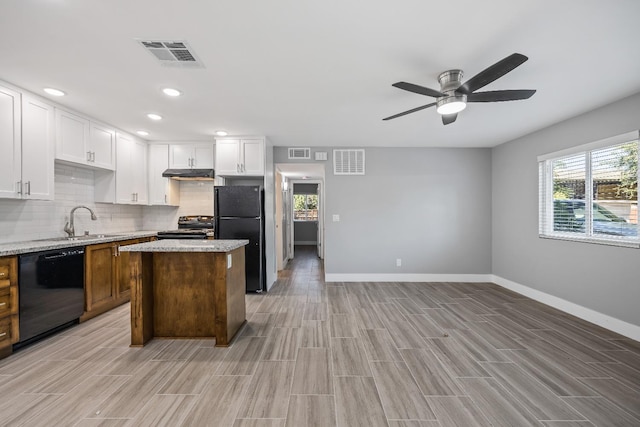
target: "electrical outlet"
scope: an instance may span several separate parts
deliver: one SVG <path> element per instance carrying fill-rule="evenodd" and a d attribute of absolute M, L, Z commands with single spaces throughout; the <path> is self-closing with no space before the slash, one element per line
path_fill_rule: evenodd
<path fill-rule="evenodd" d="M 396 258 L 396 266 L 399 267 L 402 265 L 402 261 L 399 257 L 397 260 Z"/>
<path fill-rule="evenodd" d="M 333 214 L 332 217 L 333 222 L 339 222 L 340 220 L 340 215 L 338 214 Z"/>

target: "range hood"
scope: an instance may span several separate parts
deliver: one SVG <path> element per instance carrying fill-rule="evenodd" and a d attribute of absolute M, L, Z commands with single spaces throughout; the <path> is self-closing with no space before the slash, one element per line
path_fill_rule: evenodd
<path fill-rule="evenodd" d="M 210 181 L 214 179 L 214 169 L 167 169 L 162 173 L 162 177 L 165 177 L 178 180 L 206 180 Z"/>

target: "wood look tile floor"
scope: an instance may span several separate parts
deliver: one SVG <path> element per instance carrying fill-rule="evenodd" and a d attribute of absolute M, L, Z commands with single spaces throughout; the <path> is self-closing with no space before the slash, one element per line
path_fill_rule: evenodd
<path fill-rule="evenodd" d="M 313 247 L 296 247 L 296 256 L 269 293 L 247 295 L 248 322 L 229 348 L 216 348 L 214 340 L 154 340 L 143 348 L 129 348 L 129 309 L 128 304 L 24 349 L 0 362 L 0 426 L 183 426 L 249 427 L 366 426 L 414 427 L 483 426 L 640 426 L 640 343 L 611 332 L 491 284 L 449 283 L 324 283 L 322 262 L 315 256 Z"/>

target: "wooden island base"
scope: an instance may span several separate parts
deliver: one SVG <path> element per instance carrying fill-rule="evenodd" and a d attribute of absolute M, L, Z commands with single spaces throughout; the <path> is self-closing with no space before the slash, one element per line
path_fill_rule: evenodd
<path fill-rule="evenodd" d="M 245 294 L 246 290 L 244 246 L 227 252 L 131 252 L 130 260 L 131 276 L 131 347 L 143 346 L 152 338 L 215 338 L 217 347 L 226 347 L 246 320 Z"/>

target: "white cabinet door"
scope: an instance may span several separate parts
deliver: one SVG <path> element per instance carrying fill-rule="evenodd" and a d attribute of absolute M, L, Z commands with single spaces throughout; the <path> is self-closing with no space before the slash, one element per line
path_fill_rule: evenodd
<path fill-rule="evenodd" d="M 240 160 L 239 158 L 240 144 L 239 140 L 228 139 L 230 140 L 216 140 L 215 170 L 215 174 L 219 176 L 234 176 L 240 174 Z"/>
<path fill-rule="evenodd" d="M 89 163 L 93 164 L 93 166 L 111 170 L 115 170 L 115 131 L 108 127 L 98 123 L 90 122 L 90 136 L 87 149 L 89 153 Z"/>
<path fill-rule="evenodd" d="M 149 185 L 149 205 L 160 205 L 179 206 L 179 182 L 171 179 L 162 177 L 162 173 L 169 167 L 169 146 L 165 144 L 153 144 L 148 146 L 148 157 L 149 173 L 148 177 Z"/>
<path fill-rule="evenodd" d="M 192 165 L 193 168 L 204 169 L 214 169 L 214 148 L 213 144 L 202 144 L 193 146 Z"/>
<path fill-rule="evenodd" d="M 169 157 L 170 169 L 187 169 L 191 168 L 193 147 L 191 145 L 181 144 L 174 145 L 170 145 L 169 148 L 170 152 Z"/>
<path fill-rule="evenodd" d="M 20 93 L 1 87 L 0 88 L 0 197 L 5 198 L 20 198 L 22 190 L 21 182 L 21 140 Z"/>
<path fill-rule="evenodd" d="M 254 140 L 241 140 L 241 148 L 242 152 L 240 157 L 242 159 L 242 173 L 245 175 L 260 176 L 264 175 L 264 164 L 265 160 L 264 155 L 264 142 L 260 139 L 256 139 Z"/>
<path fill-rule="evenodd" d="M 131 160 L 132 162 L 131 167 L 133 170 L 133 180 L 135 196 L 135 203 L 144 205 L 148 204 L 148 193 L 147 158 L 147 144 L 138 140 L 134 140 Z"/>
<path fill-rule="evenodd" d="M 54 120 L 54 107 L 23 95 L 22 100 L 22 164 L 23 198 L 49 200 L 54 200 L 54 136 L 53 132 Z"/>
<path fill-rule="evenodd" d="M 133 182 L 133 170 L 132 159 L 134 147 L 134 141 L 130 136 L 118 133 L 116 135 L 116 162 L 115 203 L 120 204 L 133 204 L 135 201 L 135 186 Z"/>
<path fill-rule="evenodd" d="M 60 109 L 56 109 L 56 158 L 67 161 L 86 165 L 91 157 L 91 153 L 86 148 L 86 142 L 89 136 L 89 120 L 83 118 Z"/>

